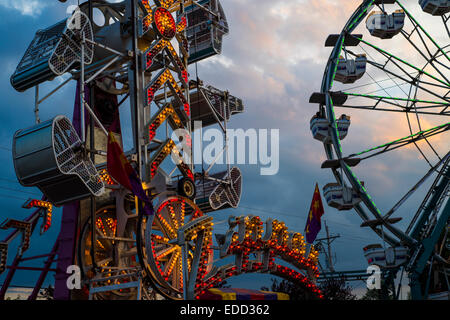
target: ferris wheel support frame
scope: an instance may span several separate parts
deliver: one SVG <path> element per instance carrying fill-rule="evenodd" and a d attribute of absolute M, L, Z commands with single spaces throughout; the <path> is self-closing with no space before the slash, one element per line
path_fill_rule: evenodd
<path fill-rule="evenodd" d="M 419 278 L 431 257 L 442 261 L 442 257 L 433 255 L 433 249 L 450 217 L 450 199 L 445 205 L 438 219 L 436 212 L 433 221 L 429 221 L 429 217 L 433 209 L 432 205 L 416 215 L 421 214 L 419 220 L 415 221 L 414 228 L 411 233 L 402 231 L 390 224 L 386 216 L 383 216 L 361 183 L 354 174 L 343 155 L 333 106 L 361 109 L 369 109 L 364 107 L 352 106 L 345 106 L 340 101 L 333 105 L 333 96 L 340 100 L 341 96 L 346 100 L 347 93 L 335 92 L 331 91 L 337 70 L 337 66 L 340 55 L 346 45 L 352 46 L 363 42 L 381 53 L 408 75 L 394 60 L 404 63 L 438 81 L 448 87 L 448 83 L 443 82 L 387 52 L 363 40 L 361 35 L 352 36 L 351 32 L 362 22 L 374 4 L 381 4 L 383 0 L 363 0 L 361 4 L 352 15 L 339 35 L 332 35 L 327 40 L 326 46 L 334 46 L 326 67 L 324 76 L 322 81 L 320 94 L 315 94 L 317 99 L 311 99 L 310 103 L 320 103 L 319 113 L 329 119 L 331 143 L 323 143 L 328 162 L 334 161 L 340 164 L 331 168 L 337 182 L 343 185 L 344 181 L 338 169 L 347 177 L 351 185 L 358 193 L 369 211 L 379 223 L 370 224 L 366 223 L 375 232 L 387 242 L 392 245 L 407 244 L 414 254 L 408 265 L 410 273 L 410 282 L 413 299 L 422 299 L 427 297 L 427 288 L 423 294 Z M 429 203 L 443 202 L 448 195 L 450 165 L 446 161 L 441 170 L 445 173 L 443 179 L 435 190 Z M 431 41 L 437 47 L 437 51 L 433 57 L 439 54 L 449 57 L 443 50 L 405 8 L 399 1 L 389 1 L 389 3 L 396 3 L 403 9 L 411 20 L 416 30 L 420 29 Z M 363 220 L 367 222 L 368 218 L 367 213 L 358 203 L 354 209 Z M 444 111 L 448 108 L 447 104 L 441 106 L 446 107 L 441 113 L 414 111 L 420 113 L 436 114 L 443 116 L 449 115 Z M 426 225 L 429 231 L 426 238 L 420 238 L 419 233 Z M 415 135 L 411 135 L 408 140 L 400 139 L 407 143 L 415 143 Z M 383 111 L 412 112 L 408 110 L 381 110 L 377 108 L 372 110 Z M 377 227 L 380 225 L 389 231 L 392 235 L 385 233 Z M 384 70 L 384 66 L 376 65 L 374 67 L 381 68 L 389 74 L 388 70 Z M 374 97 L 379 103 L 384 97 Z M 413 76 L 410 82 L 407 78 L 405 82 L 412 84 Z"/>
<path fill-rule="evenodd" d="M 342 156 L 342 150 L 338 133 L 336 120 L 332 98 L 331 89 L 337 69 L 338 60 L 345 42 L 350 34 L 356 27 L 367 15 L 369 9 L 376 0 L 365 0 L 355 12 L 345 26 L 343 30 L 336 40 L 334 48 L 331 54 L 326 67 L 325 75 L 322 82 L 321 89 L 321 93 L 325 95 L 325 110 L 321 104 L 320 111 L 322 114 L 326 110 L 327 116 L 330 120 L 331 133 L 332 145 L 324 145 L 328 160 L 334 160 L 332 148 L 333 145 L 337 157 L 340 163 L 340 167 L 344 169 L 346 173 L 353 177 L 352 173 Z M 384 222 L 384 224 L 390 231 L 401 239 L 411 242 L 413 241 L 408 236 L 396 228 Z M 369 209 L 377 220 L 382 220 L 381 214 L 377 208 L 371 208 L 370 205 L 373 202 L 368 197 L 364 203 L 369 203 Z M 364 188 L 356 177 L 350 180 L 353 187 L 364 195 Z M 359 204 L 354 208 L 364 220 L 368 220 L 368 216 Z M 397 244 L 398 240 L 386 234 L 384 236 L 387 242 L 391 244 Z M 343 182 L 342 178 L 337 170 L 332 169 L 337 181 Z M 374 226 L 372 229 L 381 237 L 382 232 Z"/>

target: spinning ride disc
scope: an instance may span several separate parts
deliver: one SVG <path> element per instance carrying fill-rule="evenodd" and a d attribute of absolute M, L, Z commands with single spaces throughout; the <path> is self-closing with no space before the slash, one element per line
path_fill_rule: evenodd
<path fill-rule="evenodd" d="M 178 196 L 173 196 L 165 199 L 158 206 L 154 216 L 148 216 L 140 215 L 138 222 L 138 254 L 142 267 L 146 272 L 149 280 L 164 297 L 176 300 L 183 298 L 183 272 L 182 251 L 180 246 L 170 242 L 178 237 L 178 230 L 187 223 L 203 215 L 200 209 L 190 200 L 186 198 Z M 195 247 L 190 241 L 188 244 L 188 269 L 190 272 Z M 210 263 L 213 257 L 212 252 L 208 252 Z M 208 263 L 207 270 L 212 267 Z M 186 214 L 186 212 L 192 212 L 192 214 Z"/>
<path fill-rule="evenodd" d="M 92 248 L 91 219 L 87 220 L 82 230 L 78 252 L 79 258 L 79 262 L 84 279 L 92 279 L 98 272 L 107 277 L 126 274 L 128 269 L 136 268 L 138 264 L 136 260 L 136 247 L 134 241 L 123 241 L 127 239 L 133 240 L 135 232 L 135 223 L 128 223 L 125 228 L 122 234 L 118 235 L 118 222 L 115 201 L 108 203 L 96 211 L 95 226 L 96 234 L 95 257 L 96 273 L 93 268 L 93 261 L 91 253 Z M 136 287 L 94 294 L 94 299 L 102 300 L 135 299 L 137 292 Z M 109 280 L 101 285 L 110 285 L 133 281 L 130 276 L 122 278 Z M 131 212 L 132 201 L 125 201 L 128 208 L 127 212 Z"/>

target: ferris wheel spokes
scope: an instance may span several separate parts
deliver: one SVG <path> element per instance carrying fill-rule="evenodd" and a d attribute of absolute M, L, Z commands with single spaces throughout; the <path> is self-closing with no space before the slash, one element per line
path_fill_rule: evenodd
<path fill-rule="evenodd" d="M 438 164 L 443 162 L 438 151 L 429 140 L 432 136 L 442 136 L 449 128 L 449 122 L 424 128 L 418 115 L 448 116 L 450 103 L 449 95 L 450 83 L 448 74 L 448 46 L 440 46 L 430 33 L 397 1 L 363 1 L 349 20 L 340 35 L 328 36 L 327 43 L 333 41 L 334 48 L 326 68 L 321 93 L 316 93 L 311 96 L 310 102 L 320 104 L 320 110 L 316 117 L 310 122 L 314 137 L 324 143 L 328 159 L 321 166 L 331 168 L 342 190 L 333 190 L 336 197 L 343 198 L 345 189 L 350 185 L 356 196 L 360 196 L 363 203 L 377 220 L 383 219 L 381 213 L 363 185 L 350 168 L 363 160 L 397 149 L 414 144 L 431 167 L 435 167 L 418 146 L 418 141 L 425 141 L 439 160 Z M 404 113 L 408 121 L 409 135 L 360 152 L 354 152 L 349 156 L 344 155 L 341 141 L 347 134 L 342 134 L 339 124 L 340 118 L 336 117 L 334 107 L 354 108 L 369 111 L 379 111 Z M 398 25 L 392 37 L 401 34 L 395 41 L 401 40 L 412 49 L 406 57 L 365 39 L 356 28 L 370 11 L 374 4 L 383 11 L 379 14 L 375 12 L 370 13 L 367 26 L 371 34 L 383 30 L 371 30 L 370 22 L 390 18 L 386 11 L 385 4 L 398 4 L 408 23 Z M 362 55 L 352 48 L 358 46 L 366 55 L 366 67 L 363 75 L 355 79 L 348 79 L 340 75 L 345 68 Z M 335 80 L 344 84 L 353 82 L 363 77 L 368 77 L 372 80 L 369 84 L 357 86 L 352 89 L 343 89 L 331 91 Z M 415 242 L 407 234 L 391 226 L 386 225 L 384 235 L 387 230 L 396 238 L 411 244 Z M 348 208 L 354 207 L 363 220 L 369 221 L 360 204 L 353 204 L 350 200 Z M 412 127 L 410 116 L 414 114 L 417 121 L 418 131 Z M 323 128 L 328 127 L 320 132 L 318 122 L 323 122 Z M 368 92 L 357 91 L 365 87 L 372 89 Z M 387 79 L 380 81 L 380 74 L 387 75 Z M 417 56 L 411 59 L 410 52 L 417 52 Z M 333 95 L 341 97 L 339 102 L 332 98 Z M 371 73 L 372 69 L 378 72 L 373 77 Z M 443 16 L 444 25 L 449 20 Z M 329 188 L 323 191 L 332 194 Z M 316 134 L 321 133 L 320 140 Z M 379 33 L 376 37 L 383 38 Z M 373 51 L 377 59 L 372 56 Z M 357 161 L 352 164 L 351 159 Z"/>

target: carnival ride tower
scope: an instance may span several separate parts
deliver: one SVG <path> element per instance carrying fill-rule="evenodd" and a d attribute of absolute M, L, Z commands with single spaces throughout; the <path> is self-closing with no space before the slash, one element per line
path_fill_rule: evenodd
<path fill-rule="evenodd" d="M 38 209 L 24 221 L 7 219 L 0 227 L 15 229 L 0 245 L 0 272 L 10 269 L 0 292 L 0 298 L 4 298 L 15 272 L 23 261 L 45 256 L 47 260 L 42 268 L 32 268 L 42 272 L 29 299 L 35 299 L 48 273 L 55 272 L 55 299 L 154 299 L 156 294 L 169 299 L 199 299 L 208 289 L 229 277 L 248 272 L 268 272 L 295 280 L 318 299 L 321 295 L 314 282 L 317 275 L 317 253 L 312 246 L 307 256 L 302 234 L 289 232 L 283 222 L 268 219 L 264 236 L 262 222 L 253 216 L 230 217 L 228 234 L 216 235 L 217 246 L 213 247 L 213 221 L 207 212 L 238 207 L 242 190 L 242 177 L 239 168 L 228 165 L 219 170 L 215 162 L 200 170 L 193 163 L 192 132 L 213 125 L 223 130 L 225 145 L 222 153 L 227 154 L 227 124 L 231 116 L 245 111 L 242 100 L 225 91 L 203 83 L 197 74 L 193 80 L 188 71 L 189 66 L 221 53 L 223 37 L 230 31 L 220 0 L 125 0 L 121 2 L 89 0 L 76 7 L 70 17 L 37 32 L 11 78 L 11 85 L 20 92 L 34 88 L 36 96 L 34 110 L 36 123 L 29 128 L 17 131 L 13 141 L 13 159 L 17 178 L 22 185 L 38 187 L 43 194 L 42 199 L 29 200 L 23 207 Z M 130 191 L 119 184 L 109 175 L 106 163 L 108 137 L 116 141 L 124 148 L 123 140 L 131 141 L 132 146 L 123 153 L 142 181 L 142 186 L 155 209 L 153 215 L 144 215 L 141 201 Z M 61 230 L 51 253 L 34 257 L 22 256 L 30 245 L 30 237 L 41 217 L 45 220 L 40 232 L 45 233 L 51 223 L 53 206 L 63 206 Z M 72 122 L 62 114 L 43 122 L 39 116 L 39 107 L 56 92 L 72 80 L 77 82 Z M 132 137 L 124 139 L 118 108 L 130 107 Z M 69 76 L 45 96 L 40 96 L 39 85 L 62 75 Z M 12 265 L 7 266 L 9 243 L 21 234 L 23 239 Z M 69 288 L 67 280 L 70 272 L 78 268 L 81 276 L 81 288 Z M 220 267 L 214 266 L 214 254 L 220 258 L 235 257 L 234 263 Z M 291 263 L 298 271 L 274 263 L 277 257 Z"/>

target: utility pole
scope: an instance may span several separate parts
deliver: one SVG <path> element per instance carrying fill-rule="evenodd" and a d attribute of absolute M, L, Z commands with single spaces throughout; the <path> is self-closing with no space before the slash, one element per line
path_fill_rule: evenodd
<path fill-rule="evenodd" d="M 327 227 L 326 221 L 324 221 L 325 225 L 326 233 L 327 246 L 328 254 L 328 263 L 330 271 L 333 272 L 335 271 L 334 268 L 332 261 L 331 250 L 331 243 L 330 239 L 328 225 Z"/>
<path fill-rule="evenodd" d="M 330 272 L 335 272 L 335 270 L 333 264 L 332 253 L 331 248 L 331 244 L 335 239 L 340 237 L 339 233 L 338 235 L 330 236 L 329 229 L 326 223 L 326 221 L 324 221 L 325 226 L 326 236 L 325 238 L 316 239 L 317 244 L 318 243 L 320 250 L 325 256 L 325 258 L 329 273 Z M 326 248 L 325 250 L 324 243 L 322 243 L 326 241 Z"/>

